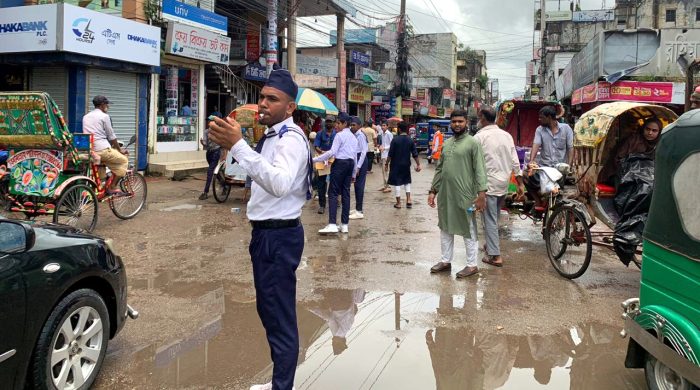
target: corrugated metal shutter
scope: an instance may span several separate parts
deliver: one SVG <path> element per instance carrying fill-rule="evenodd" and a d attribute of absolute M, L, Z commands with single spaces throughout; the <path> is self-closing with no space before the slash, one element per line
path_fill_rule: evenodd
<path fill-rule="evenodd" d="M 30 89 L 34 91 L 40 91 L 47 92 L 57 104 L 67 122 L 68 120 L 68 113 L 66 108 L 67 96 L 67 81 L 68 75 L 65 67 L 38 67 L 31 70 Z"/>
<path fill-rule="evenodd" d="M 137 128 L 138 107 L 137 104 L 137 89 L 138 81 L 136 74 L 115 72 L 95 69 L 89 69 L 88 74 L 88 89 L 86 113 L 95 108 L 92 106 L 92 98 L 97 95 L 102 95 L 107 97 L 111 103 L 108 113 L 112 120 L 112 125 L 116 135 L 120 141 L 126 144 L 132 136 L 136 134 Z M 134 163 L 136 157 L 135 144 L 129 148 L 129 158 L 131 163 Z"/>

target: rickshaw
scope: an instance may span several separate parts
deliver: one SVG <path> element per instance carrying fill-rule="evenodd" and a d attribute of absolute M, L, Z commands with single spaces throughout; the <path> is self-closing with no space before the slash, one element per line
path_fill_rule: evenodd
<path fill-rule="evenodd" d="M 115 215 L 121 219 L 130 219 L 140 212 L 146 201 L 147 190 L 145 178 L 130 168 L 119 184 L 122 194 L 112 196 L 106 192 L 115 176 L 106 175 L 105 167 L 99 164 L 99 157 L 92 152 L 92 134 L 70 133 L 58 107 L 48 94 L 41 92 L 1 92 L 0 97 L 0 148 L 9 151 L 6 163 L 0 166 L 0 195 L 4 200 L 6 210 L 23 214 L 29 219 L 41 216 L 53 216 L 53 222 L 74 226 L 90 232 L 95 228 L 98 216 L 98 202 L 107 202 Z M 130 144 L 135 143 L 135 137 L 131 137 Z"/>
<path fill-rule="evenodd" d="M 570 279 L 578 278 L 585 273 L 590 263 L 593 245 L 615 249 L 614 234 L 610 231 L 590 230 L 598 219 L 613 232 L 619 219 L 612 204 L 616 194 L 615 187 L 599 182 L 599 175 L 605 166 L 612 163 L 619 143 L 638 130 L 645 120 L 652 117 L 660 120 L 664 126 L 676 120 L 676 113 L 664 107 L 650 104 L 627 102 L 614 102 L 601 105 L 584 114 L 576 124 L 574 130 L 574 154 L 572 166 L 562 164 L 555 168 L 539 168 L 535 171 L 543 171 L 545 181 L 549 181 L 553 190 L 545 193 L 546 205 L 537 207 L 507 198 L 506 207 L 510 212 L 543 224 L 542 232 L 550 261 L 559 274 Z M 571 175 L 575 180 L 574 188 L 565 186 L 565 177 Z"/>
<path fill-rule="evenodd" d="M 643 235 L 643 260 L 639 297 L 627 300 L 622 304 L 625 323 L 622 336 L 630 336 L 625 364 L 629 368 L 644 368 L 648 387 L 652 389 L 684 389 L 691 390 L 700 388 L 700 289 L 700 209 L 697 204 L 697 192 L 700 187 L 700 110 L 693 110 L 684 114 L 674 123 L 664 129 L 657 148 L 654 189 L 647 222 Z"/>

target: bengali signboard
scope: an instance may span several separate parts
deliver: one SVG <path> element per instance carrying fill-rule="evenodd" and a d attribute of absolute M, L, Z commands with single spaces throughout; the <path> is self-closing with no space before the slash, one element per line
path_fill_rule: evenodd
<path fill-rule="evenodd" d="M 41 51 L 55 51 L 57 47 L 57 23 L 58 5 L 50 4 L 48 5 L 27 6 L 4 8 L 0 15 L 0 53 L 36 52 Z"/>
<path fill-rule="evenodd" d="M 573 12 L 572 21 L 577 22 L 589 22 L 610 21 L 614 21 L 614 9 L 604 9 L 600 10 L 593 10 L 575 11 Z"/>
<path fill-rule="evenodd" d="M 684 104 L 684 83 L 659 82 L 619 81 L 613 84 L 606 82 L 599 82 L 585 86 L 574 91 L 572 95 L 572 105 L 584 103 L 611 101 L 628 101 L 648 103 Z"/>
<path fill-rule="evenodd" d="M 248 80 L 261 81 L 267 81 L 266 67 L 256 62 L 253 62 L 246 65 L 244 71 L 244 78 Z"/>
<path fill-rule="evenodd" d="M 366 68 L 370 66 L 370 57 L 369 55 L 359 51 L 351 50 L 350 62 L 355 64 L 360 65 Z"/>
<path fill-rule="evenodd" d="M 169 21 L 179 22 L 211 31 L 224 35 L 228 35 L 228 18 L 209 11 L 175 0 L 162 0 L 162 18 Z"/>
<path fill-rule="evenodd" d="M 338 77 L 338 59 L 332 58 L 309 56 L 297 54 L 297 73 L 311 75 L 333 77 Z M 286 64 L 286 53 L 284 53 L 285 62 Z"/>
<path fill-rule="evenodd" d="M 367 103 L 371 102 L 372 98 L 372 90 L 370 87 L 359 84 L 353 83 L 349 83 L 348 98 L 348 102 L 359 103 Z"/>
<path fill-rule="evenodd" d="M 214 63 L 218 63 L 228 65 L 229 61 L 230 38 L 205 30 L 194 27 L 173 22 L 169 22 L 166 38 L 166 52 L 176 55 L 200 60 Z"/>
<path fill-rule="evenodd" d="M 260 56 L 261 52 L 260 39 L 261 39 L 259 26 L 250 26 L 246 34 L 246 52 L 245 57 L 247 61 L 257 61 Z"/>
<path fill-rule="evenodd" d="M 309 88 L 316 89 L 336 89 L 336 79 L 331 77 L 300 74 L 297 73 L 294 77 L 295 81 L 299 87 Z"/>
<path fill-rule="evenodd" d="M 546 22 L 567 21 L 572 20 L 572 11 L 568 10 L 554 10 L 550 11 L 545 11 L 545 18 Z"/>
<path fill-rule="evenodd" d="M 63 4 L 63 33 L 60 48 L 65 51 L 101 57 L 154 66 L 160 66 L 160 28 L 118 17 L 67 4 Z"/>

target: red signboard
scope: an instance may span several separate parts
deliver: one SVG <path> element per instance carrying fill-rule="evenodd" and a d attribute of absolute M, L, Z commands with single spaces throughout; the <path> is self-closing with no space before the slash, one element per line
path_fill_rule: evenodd
<path fill-rule="evenodd" d="M 591 85 L 584 86 L 582 89 L 582 103 L 586 103 L 595 102 L 597 99 L 597 85 L 595 84 L 589 84 Z"/>
<path fill-rule="evenodd" d="M 260 56 L 260 49 L 261 51 L 260 42 L 260 33 L 259 28 L 250 27 L 246 35 L 246 61 L 257 61 Z"/>
<path fill-rule="evenodd" d="M 598 82 L 598 101 L 630 101 L 656 103 L 672 103 L 673 93 L 673 82 L 648 82 L 626 81 L 619 81 L 613 84 L 605 82 Z"/>
<path fill-rule="evenodd" d="M 429 109 L 428 114 L 431 117 L 437 117 L 438 113 L 438 107 L 434 105 L 431 105 L 427 108 Z"/>
<path fill-rule="evenodd" d="M 581 88 L 574 90 L 572 94 L 571 103 L 573 105 L 578 105 L 582 103 L 582 88 Z"/>

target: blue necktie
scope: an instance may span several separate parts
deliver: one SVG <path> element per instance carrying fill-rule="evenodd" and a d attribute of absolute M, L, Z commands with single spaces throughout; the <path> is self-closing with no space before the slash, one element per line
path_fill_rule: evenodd
<path fill-rule="evenodd" d="M 263 137 L 258 143 L 255 148 L 255 151 L 260 154 L 262 152 L 263 146 L 266 140 L 267 139 L 276 136 L 277 134 L 274 130 L 270 132 L 266 133 Z"/>

